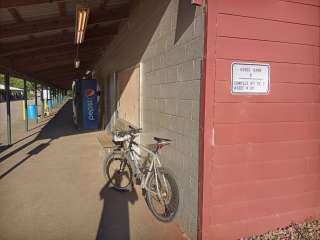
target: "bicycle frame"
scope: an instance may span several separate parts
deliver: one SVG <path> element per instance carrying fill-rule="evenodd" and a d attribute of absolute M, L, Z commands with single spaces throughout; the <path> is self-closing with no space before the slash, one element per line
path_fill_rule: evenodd
<path fill-rule="evenodd" d="M 134 184 L 140 185 L 142 193 L 151 212 L 159 221 L 168 222 L 172 220 L 178 211 L 179 201 L 179 189 L 173 173 L 169 168 L 162 167 L 160 156 L 161 149 L 165 146 L 170 144 L 172 140 L 164 138 L 156 137 L 153 138 L 155 142 L 153 145 L 148 146 L 140 144 L 140 141 L 135 141 L 136 139 L 142 132 L 142 128 L 135 128 L 129 125 L 128 130 L 121 131 L 117 129 L 113 134 L 113 142 L 116 144 L 111 155 L 104 159 L 104 174 L 106 175 L 106 179 L 111 183 L 113 188 L 120 191 L 125 190 L 131 190 Z M 115 182 L 113 182 L 113 178 L 110 176 L 115 176 Z M 122 183 L 124 179 L 126 185 L 122 184 Z M 113 166 L 113 161 L 117 165 Z"/>
<path fill-rule="evenodd" d="M 141 174 L 140 168 L 139 166 L 141 158 L 140 154 L 136 152 L 133 146 L 135 146 L 147 153 L 150 154 L 151 158 L 150 157 L 151 163 L 148 169 L 147 174 L 142 173 L 141 185 L 142 189 L 143 189 L 157 195 L 159 199 L 162 199 L 161 196 L 159 187 L 157 167 L 161 167 L 161 163 L 159 157 L 157 153 L 155 153 L 143 145 L 131 140 L 131 145 L 129 142 L 129 146 L 125 151 L 125 153 L 130 160 L 133 161 L 135 169 L 138 174 Z M 156 186 L 157 192 L 154 191 L 147 187 L 147 183 L 152 173 L 153 171 L 155 175 Z M 163 180 L 168 191 L 168 189 L 167 184 L 165 179 L 163 176 Z"/>

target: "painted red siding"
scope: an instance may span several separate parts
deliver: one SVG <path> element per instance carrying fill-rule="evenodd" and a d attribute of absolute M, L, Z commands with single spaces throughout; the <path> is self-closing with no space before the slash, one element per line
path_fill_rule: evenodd
<path fill-rule="evenodd" d="M 206 61 L 202 113 L 203 118 L 202 127 L 204 145 L 202 151 L 203 164 L 202 227 L 202 239 L 233 239 L 258 234 L 288 224 L 293 221 L 302 221 L 309 217 L 316 217 L 320 215 L 320 0 L 270 0 L 266 1 L 246 0 L 237 1 L 231 0 L 209 0 L 207 14 Z M 230 71 L 232 61 L 269 63 L 271 68 L 271 89 L 269 95 L 261 96 L 235 96 L 230 94 Z"/>

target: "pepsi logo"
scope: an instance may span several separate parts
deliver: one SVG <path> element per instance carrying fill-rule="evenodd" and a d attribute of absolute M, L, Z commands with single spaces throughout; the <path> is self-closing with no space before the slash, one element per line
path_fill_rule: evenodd
<path fill-rule="evenodd" d="M 96 92 L 92 89 L 86 89 L 85 92 L 85 96 L 90 97 L 94 95 L 95 93 Z"/>

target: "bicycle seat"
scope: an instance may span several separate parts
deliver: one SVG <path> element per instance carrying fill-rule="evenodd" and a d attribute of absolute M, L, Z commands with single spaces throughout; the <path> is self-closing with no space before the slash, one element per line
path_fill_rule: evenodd
<path fill-rule="evenodd" d="M 152 138 L 159 144 L 168 144 L 172 142 L 172 140 L 163 138 L 156 137 Z"/>

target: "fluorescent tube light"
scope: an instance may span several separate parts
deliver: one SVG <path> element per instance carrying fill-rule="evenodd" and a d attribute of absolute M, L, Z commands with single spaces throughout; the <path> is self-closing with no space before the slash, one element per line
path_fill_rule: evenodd
<path fill-rule="evenodd" d="M 76 10 L 76 16 L 75 35 L 75 42 L 76 44 L 80 44 L 83 43 L 87 25 L 89 16 L 90 9 L 87 7 L 82 6 L 78 6 Z"/>

